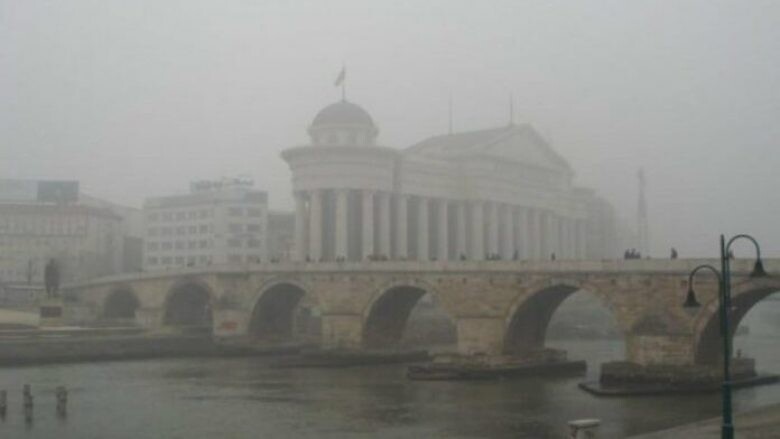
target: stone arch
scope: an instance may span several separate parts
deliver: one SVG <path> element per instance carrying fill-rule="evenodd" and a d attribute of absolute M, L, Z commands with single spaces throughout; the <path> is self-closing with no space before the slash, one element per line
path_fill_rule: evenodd
<path fill-rule="evenodd" d="M 406 323 L 413 308 L 424 295 L 429 294 L 435 302 L 438 295 L 434 288 L 424 282 L 413 281 L 409 282 L 393 282 L 382 287 L 374 296 L 372 300 L 365 309 L 363 315 L 363 347 L 369 349 L 390 349 L 398 347 L 404 333 Z"/>
<path fill-rule="evenodd" d="M 164 309 L 163 324 L 169 326 L 211 327 L 213 320 L 212 312 L 214 300 L 214 293 L 207 283 L 194 279 L 184 279 L 173 284 L 166 295 Z"/>
<path fill-rule="evenodd" d="M 719 301 L 717 296 L 704 305 L 696 326 L 694 363 L 701 365 L 713 365 L 722 364 L 723 358 L 723 341 L 720 330 Z M 728 336 L 732 343 L 735 332 L 745 315 L 758 303 L 765 298 L 780 291 L 780 283 L 769 284 L 765 283 L 757 285 L 750 282 L 732 287 L 732 307 L 729 317 L 730 330 Z"/>
<path fill-rule="evenodd" d="M 252 306 L 252 311 L 248 327 L 248 334 L 253 337 L 268 340 L 279 341 L 292 339 L 296 324 L 309 327 L 310 321 L 301 322 L 302 315 L 296 315 L 296 311 L 303 300 L 307 298 L 318 305 L 316 298 L 310 294 L 305 286 L 295 281 L 282 279 L 269 282 L 260 288 Z"/>
<path fill-rule="evenodd" d="M 520 294 L 510 308 L 505 319 L 505 330 L 503 342 L 503 353 L 509 355 L 525 355 L 544 349 L 547 330 L 554 313 L 567 298 L 579 291 L 587 292 L 597 299 L 614 317 L 624 339 L 626 331 L 620 315 L 616 310 L 613 304 L 601 294 L 591 285 L 575 280 L 551 280 L 542 282 L 525 289 L 526 294 Z"/>
<path fill-rule="evenodd" d="M 134 320 L 136 311 L 140 306 L 140 301 L 134 290 L 128 286 L 120 286 L 111 290 L 104 300 L 102 308 L 102 316 L 104 319 L 119 320 Z"/>

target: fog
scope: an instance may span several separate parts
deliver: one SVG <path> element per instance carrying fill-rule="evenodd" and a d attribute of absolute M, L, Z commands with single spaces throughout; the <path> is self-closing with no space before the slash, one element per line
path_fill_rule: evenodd
<path fill-rule="evenodd" d="M 780 211 L 777 141 L 780 136 L 780 3 L 772 1 L 733 2 L 567 1 L 538 2 L 388 1 L 291 2 L 287 1 L 9 1 L 0 1 L 0 177 L 9 178 L 79 179 L 86 193 L 138 207 L 146 196 L 185 192 L 190 180 L 247 174 L 270 193 L 272 208 L 291 209 L 290 173 L 278 152 L 306 140 L 306 127 L 319 109 L 341 97 L 333 82 L 344 62 L 347 68 L 347 98 L 369 110 L 380 129 L 379 144 L 401 148 L 448 129 L 448 100 L 452 100 L 455 132 L 507 124 L 509 95 L 514 95 L 515 120 L 534 125 L 576 171 L 576 184 L 593 187 L 611 201 L 630 225 L 635 224 L 638 167 L 646 169 L 652 253 L 663 257 L 674 244 L 683 256 L 715 256 L 718 233 L 751 233 L 762 243 L 765 254 L 780 255 L 780 232 L 774 227 Z"/>

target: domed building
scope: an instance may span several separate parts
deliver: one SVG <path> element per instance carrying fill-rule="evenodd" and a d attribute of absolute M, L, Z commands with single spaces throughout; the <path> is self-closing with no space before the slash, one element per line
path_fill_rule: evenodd
<path fill-rule="evenodd" d="M 528 124 L 511 124 L 496 128 L 431 137 L 403 150 L 377 145 L 379 130 L 371 115 L 359 105 L 343 100 L 327 106 L 315 116 L 308 130 L 310 144 L 286 149 L 281 155 L 291 168 L 295 201 L 295 259 L 312 261 L 386 259 L 437 260 L 530 259 L 570 259 L 615 257 L 617 233 L 612 206 L 587 189 L 573 187 L 572 181 L 574 173 L 567 162 Z"/>

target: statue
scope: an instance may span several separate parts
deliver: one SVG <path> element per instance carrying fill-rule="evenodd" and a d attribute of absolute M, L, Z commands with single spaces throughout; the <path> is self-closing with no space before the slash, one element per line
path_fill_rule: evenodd
<path fill-rule="evenodd" d="M 60 276 L 59 269 L 55 260 L 51 258 L 45 267 L 44 278 L 47 297 L 57 297 L 60 280 Z"/>

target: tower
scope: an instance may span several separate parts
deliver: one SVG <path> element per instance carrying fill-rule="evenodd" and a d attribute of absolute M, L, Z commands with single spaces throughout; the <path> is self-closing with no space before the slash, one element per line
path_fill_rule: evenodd
<path fill-rule="evenodd" d="M 637 231 L 638 242 L 637 244 L 638 250 L 642 255 L 649 256 L 649 227 L 647 215 L 647 207 L 645 193 L 645 186 L 646 184 L 644 172 L 641 167 L 638 172 L 638 182 L 639 186 L 638 203 L 637 226 Z"/>

